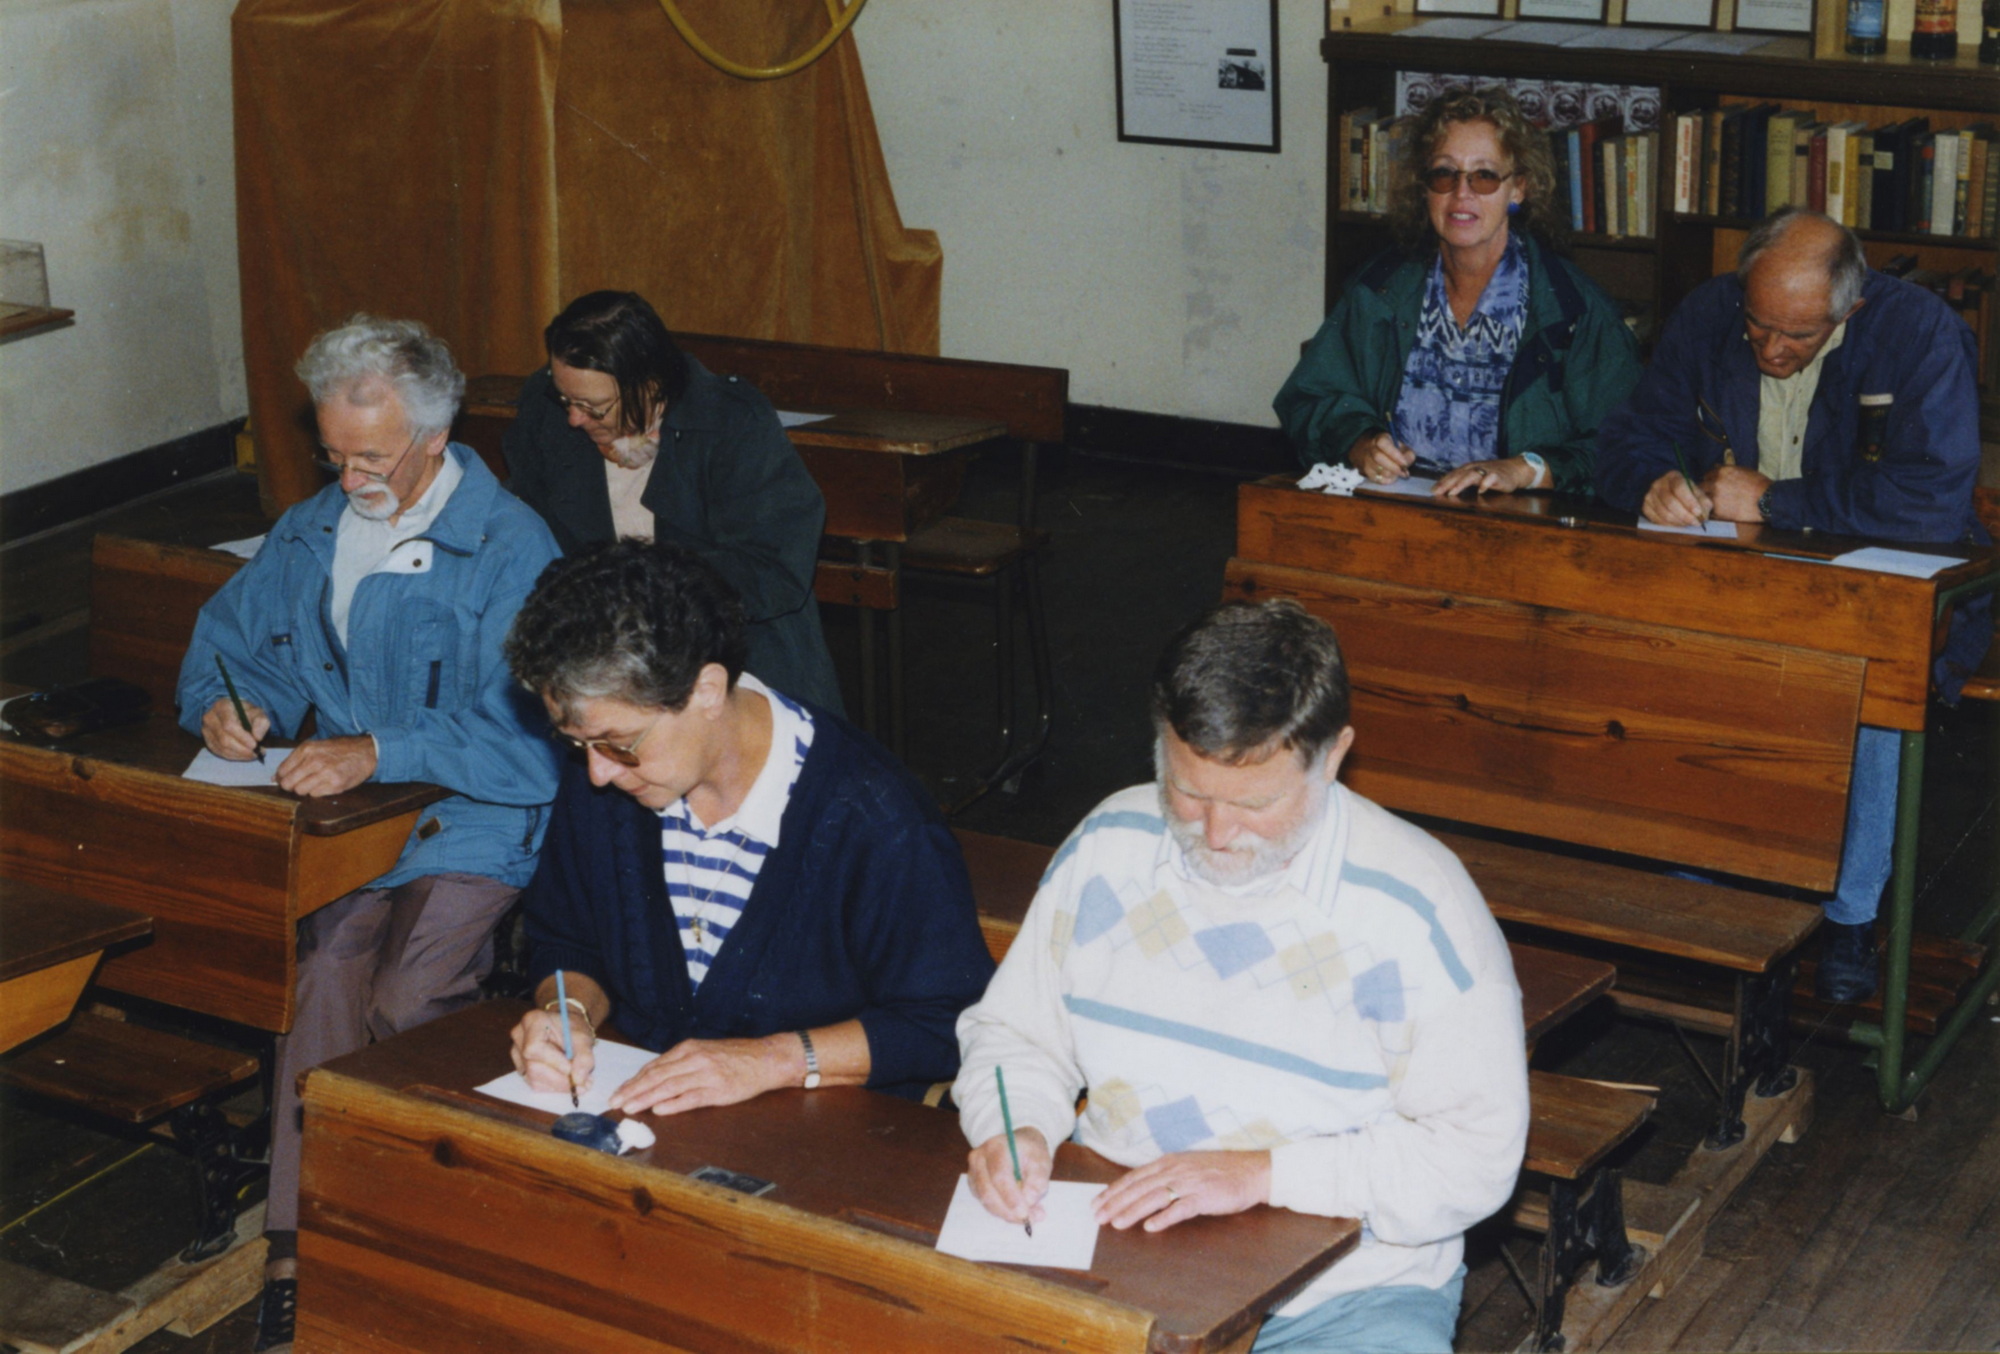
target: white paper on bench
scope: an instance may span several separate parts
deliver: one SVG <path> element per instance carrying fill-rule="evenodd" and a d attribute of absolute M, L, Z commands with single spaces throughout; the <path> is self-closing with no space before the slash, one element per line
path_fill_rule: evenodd
<path fill-rule="evenodd" d="M 1666 525 L 1640 518 L 1637 523 L 1639 530 L 1670 534 L 1680 534 L 1722 539 L 1738 539 L 1737 523 L 1713 519 L 1693 526 Z"/>
<path fill-rule="evenodd" d="M 1043 1202 L 1045 1215 L 1030 1238 L 1021 1224 L 1007 1222 L 989 1213 L 974 1195 L 967 1176 L 960 1175 L 936 1247 L 939 1252 L 973 1260 L 1088 1271 L 1093 1259 L 1099 1229 L 1090 1205 L 1106 1186 L 1081 1182 L 1052 1181 Z"/>
<path fill-rule="evenodd" d="M 1358 487 L 1360 491 L 1428 499 L 1433 497 L 1433 491 L 1438 482 L 1438 478 L 1413 475 L 1385 483 L 1368 482 Z"/>
<path fill-rule="evenodd" d="M 183 778 L 223 787 L 270 787 L 275 785 L 274 774 L 292 749 L 265 746 L 265 761 L 260 763 L 254 759 L 240 762 L 220 758 L 205 748 L 199 751 L 183 773 Z"/>
<path fill-rule="evenodd" d="M 831 414 L 783 410 L 778 410 L 777 414 L 782 426 L 788 428 L 800 426 L 826 420 L 831 417 Z"/>
<path fill-rule="evenodd" d="M 658 1055 L 643 1048 L 599 1039 L 594 1046 L 595 1064 L 589 1084 L 579 1090 L 579 1103 L 575 1108 L 591 1113 L 601 1114 L 606 1112 L 610 1095 Z M 519 1073 L 511 1072 L 475 1088 L 480 1093 L 508 1102 L 557 1114 L 569 1113 L 573 1108 L 567 1091 L 544 1092 L 531 1089 Z"/>
<path fill-rule="evenodd" d="M 1864 547 L 1835 557 L 1829 562 L 1837 566 L 1866 569 L 1917 578 L 1931 578 L 1940 571 L 1964 561 L 1951 557 L 1944 557 L 1883 547 Z"/>

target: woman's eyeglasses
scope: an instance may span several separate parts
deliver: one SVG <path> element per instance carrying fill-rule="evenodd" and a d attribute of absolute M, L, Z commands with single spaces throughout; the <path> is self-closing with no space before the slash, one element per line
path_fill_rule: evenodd
<path fill-rule="evenodd" d="M 1504 174 L 1485 168 L 1462 170 L 1444 166 L 1437 166 L 1424 171 L 1420 177 L 1429 192 L 1440 195 L 1454 193 L 1462 177 L 1477 196 L 1490 196 L 1519 171 L 1514 171 Z"/>
<path fill-rule="evenodd" d="M 548 393 L 551 401 L 566 412 L 573 410 L 583 413 L 586 418 L 594 422 L 604 422 L 621 401 L 616 397 L 601 405 L 593 405 L 584 401 L 566 397 L 551 387 Z"/>
<path fill-rule="evenodd" d="M 630 743 L 621 746 L 606 740 L 581 740 L 559 730 L 551 730 L 552 736 L 588 757 L 592 751 L 617 764 L 629 768 L 640 766 L 641 759 L 638 750 L 663 717 L 664 712 L 658 716 Z"/>

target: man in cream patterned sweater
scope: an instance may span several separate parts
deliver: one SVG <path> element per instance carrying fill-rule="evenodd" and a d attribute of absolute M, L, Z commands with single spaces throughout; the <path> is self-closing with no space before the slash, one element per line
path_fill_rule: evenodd
<path fill-rule="evenodd" d="M 1346 677 L 1333 631 L 1289 601 L 1218 606 L 1171 641 L 1153 682 L 1159 782 L 1116 793 L 1085 819 L 1055 857 L 1018 938 L 984 996 L 958 1022 L 963 1064 L 954 1092 L 969 1143 L 971 1183 L 988 1210 L 1013 1222 L 1038 1216 L 1054 1143 L 1070 1137 L 1131 1168 L 1096 1204 L 1101 1223 L 1161 1230 L 1193 1216 L 1237 1212 L 1259 1203 L 1363 1221 L 1361 1244 L 1270 1317 L 1253 1348 L 1260 1354 L 1331 1350 L 1449 1350 L 1462 1286 L 1462 1232 L 1508 1199 L 1523 1155 L 1529 1110 L 1520 997 L 1504 941 L 1469 876 L 1442 844 L 1335 782 L 1352 740 Z M 1004 1067 L 1025 1179 L 1014 1182 L 995 1084 L 994 1067 Z"/>

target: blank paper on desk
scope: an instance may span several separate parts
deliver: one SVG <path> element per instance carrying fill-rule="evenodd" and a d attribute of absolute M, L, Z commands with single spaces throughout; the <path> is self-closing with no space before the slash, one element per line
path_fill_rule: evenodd
<path fill-rule="evenodd" d="M 1007 1222 L 987 1212 L 973 1192 L 967 1176 L 960 1175 L 936 1248 L 942 1253 L 973 1260 L 1088 1271 L 1093 1260 L 1098 1228 L 1090 1206 L 1106 1186 L 1079 1182 L 1053 1181 L 1043 1203 L 1045 1217 L 1035 1224 L 1035 1234 L 1030 1238 L 1021 1224 Z"/>
<path fill-rule="evenodd" d="M 659 1055 L 643 1048 L 599 1039 L 593 1046 L 595 1061 L 589 1084 L 579 1089 L 579 1110 L 599 1114 L 606 1113 L 610 1095 Z M 557 1114 L 569 1113 L 572 1107 L 568 1090 L 548 1092 L 533 1090 L 518 1072 L 509 1072 L 475 1088 L 479 1092 L 504 1101 Z"/>
<path fill-rule="evenodd" d="M 264 760 L 233 761 L 217 756 L 205 748 L 199 751 L 183 773 L 183 778 L 223 787 L 270 787 L 275 785 L 274 774 L 292 749 L 266 747 Z"/>

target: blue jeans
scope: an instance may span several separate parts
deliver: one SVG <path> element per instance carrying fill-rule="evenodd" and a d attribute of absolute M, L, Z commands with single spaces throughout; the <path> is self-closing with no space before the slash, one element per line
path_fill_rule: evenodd
<path fill-rule="evenodd" d="M 1824 905 L 1827 920 L 1848 925 L 1872 922 L 1877 915 L 1882 894 L 1891 875 L 1899 776 L 1900 734 L 1894 730 L 1862 725 L 1857 731 L 1844 844 L 1835 893 Z"/>
<path fill-rule="evenodd" d="M 1466 1271 L 1462 1264 L 1450 1281 L 1438 1289 L 1409 1286 L 1392 1286 L 1336 1295 L 1296 1317 L 1267 1317 L 1254 1343 L 1250 1354 L 1450 1354 Z"/>

